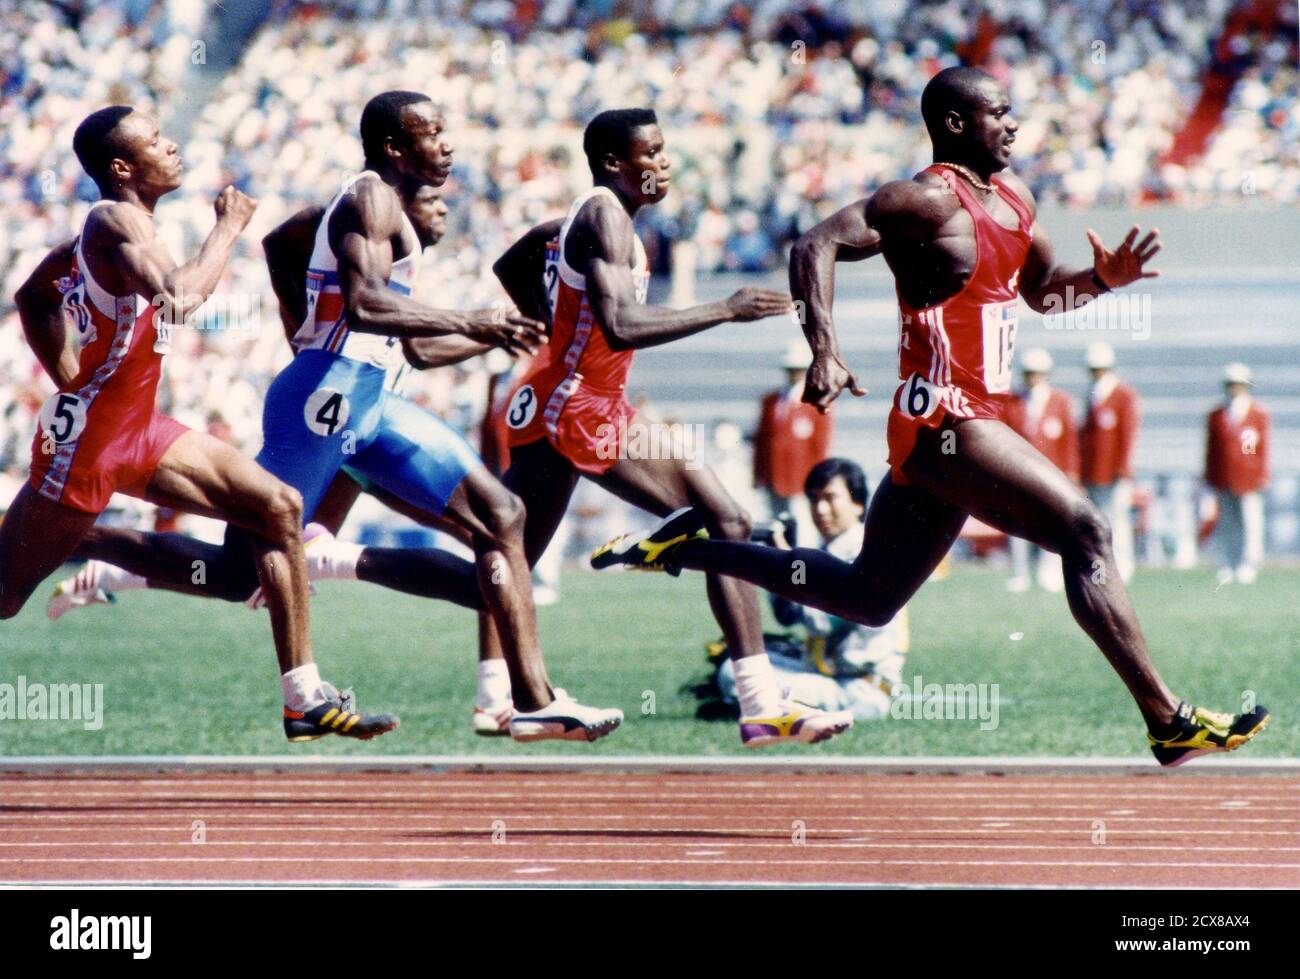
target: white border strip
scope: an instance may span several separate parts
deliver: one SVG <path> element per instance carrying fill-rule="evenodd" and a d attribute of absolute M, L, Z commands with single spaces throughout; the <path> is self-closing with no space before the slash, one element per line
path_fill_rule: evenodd
<path fill-rule="evenodd" d="M 896 774 L 1076 774 L 1099 775 L 1187 774 L 1300 775 L 1300 758 L 1211 757 L 1196 759 L 1188 766 L 1163 770 L 1151 759 L 1124 757 L 1010 756 L 872 757 L 617 756 L 595 757 L 549 756 L 417 755 L 399 756 L 356 755 L 346 756 L 234 755 L 173 756 L 169 755 L 91 756 L 0 756 L 0 772 L 134 771 L 247 771 L 365 771 L 638 773 L 691 772 L 725 774 L 785 773 Z"/>

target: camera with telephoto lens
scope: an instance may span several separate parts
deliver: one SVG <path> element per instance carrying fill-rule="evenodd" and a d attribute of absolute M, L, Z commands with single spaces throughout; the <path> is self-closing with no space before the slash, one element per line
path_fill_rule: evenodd
<path fill-rule="evenodd" d="M 775 533 L 778 527 L 784 531 L 785 540 L 791 548 L 798 546 L 797 539 L 797 520 L 789 511 L 784 511 L 768 524 L 756 526 L 751 533 L 750 541 L 775 547 L 776 542 Z"/>

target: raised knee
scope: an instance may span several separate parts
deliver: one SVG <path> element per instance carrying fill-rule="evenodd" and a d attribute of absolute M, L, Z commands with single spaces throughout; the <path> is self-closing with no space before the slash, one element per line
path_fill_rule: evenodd
<path fill-rule="evenodd" d="M 302 525 L 303 501 L 301 494 L 297 489 L 279 481 L 276 486 L 269 491 L 263 505 L 269 532 L 279 537 L 299 531 Z"/>
<path fill-rule="evenodd" d="M 837 610 L 833 614 L 857 624 L 873 628 L 880 628 L 889 624 L 898 613 L 898 609 L 859 595 L 856 600 Z"/>
<path fill-rule="evenodd" d="M 498 545 L 522 538 L 526 514 L 525 506 L 520 498 L 511 492 L 503 488 L 500 492 L 495 494 L 489 501 L 485 516 L 485 523 L 494 543 Z"/>
<path fill-rule="evenodd" d="M 1108 552 L 1111 542 L 1111 527 L 1106 515 L 1090 500 L 1085 497 L 1078 501 L 1071 512 L 1069 520 L 1069 547 L 1076 554 L 1088 560 L 1103 558 Z"/>
<path fill-rule="evenodd" d="M 738 505 L 733 504 L 725 509 L 712 515 L 711 524 L 711 532 L 723 539 L 742 541 L 750 539 L 753 527 L 752 518 L 746 510 Z"/>

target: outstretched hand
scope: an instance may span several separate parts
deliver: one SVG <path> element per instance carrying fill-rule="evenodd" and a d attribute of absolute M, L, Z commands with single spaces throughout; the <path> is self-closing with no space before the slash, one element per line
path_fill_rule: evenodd
<path fill-rule="evenodd" d="M 867 390 L 859 386 L 855 377 L 837 356 L 825 355 L 820 357 L 816 357 L 807 371 L 802 401 L 814 405 L 823 414 L 827 412 L 831 404 L 845 388 L 849 389 L 853 396 L 860 397 L 867 395 Z"/>
<path fill-rule="evenodd" d="M 1145 264 L 1159 252 L 1162 246 L 1157 229 L 1153 229 L 1135 245 L 1140 228 L 1134 225 L 1119 247 L 1114 252 L 1106 249 L 1095 231 L 1089 229 L 1086 234 L 1094 253 L 1094 270 L 1098 278 L 1109 288 L 1118 288 L 1144 278 L 1158 277 L 1158 271 L 1144 271 Z"/>
<path fill-rule="evenodd" d="M 513 308 L 506 309 L 499 306 L 492 309 L 477 311 L 468 314 L 464 335 L 481 343 L 499 347 L 514 355 L 526 354 L 533 355 L 546 341 L 546 325 L 524 315 Z"/>

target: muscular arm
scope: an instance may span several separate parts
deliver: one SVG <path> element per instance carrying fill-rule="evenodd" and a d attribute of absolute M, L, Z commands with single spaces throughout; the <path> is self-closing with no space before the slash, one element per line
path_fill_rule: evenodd
<path fill-rule="evenodd" d="M 401 204 L 395 192 L 379 180 L 366 180 L 357 182 L 353 193 L 344 196 L 329 220 L 329 241 L 338 261 L 339 282 L 350 329 L 402 338 L 462 335 L 481 342 L 518 350 L 521 338 L 534 343 L 541 332 L 540 325 L 510 310 L 466 312 L 435 309 L 389 288 L 387 284 L 393 262 L 392 240 L 401 233 Z"/>
<path fill-rule="evenodd" d="M 238 237 L 256 208 L 257 202 L 228 186 L 216 200 L 216 224 L 193 258 L 180 266 L 176 264 L 157 235 L 150 215 L 139 207 L 126 203 L 116 203 L 93 212 L 83 233 L 86 237 L 84 251 L 92 274 L 102 285 L 119 295 L 136 294 L 158 307 L 172 324 L 180 324 L 204 303 L 217 286 Z M 102 268 L 96 259 L 96 255 L 107 255 L 110 259 Z"/>
<path fill-rule="evenodd" d="M 291 343 L 306 317 L 307 308 L 306 275 L 317 231 L 325 208 L 314 206 L 300 211 L 276 227 L 261 240 L 273 289 L 278 301 L 280 316 L 286 339 Z"/>
<path fill-rule="evenodd" d="M 460 335 L 449 335 L 434 337 L 414 337 L 406 338 L 401 341 L 404 355 L 408 363 L 417 370 L 423 370 L 453 365 L 483 354 L 492 349 L 494 345 L 482 343 Z"/>
<path fill-rule="evenodd" d="M 1093 266 L 1077 269 L 1058 264 L 1047 232 L 1035 221 L 1032 231 L 1033 240 L 1019 280 L 1020 293 L 1030 307 L 1041 314 L 1059 314 L 1086 304 L 1098 295 L 1141 279 L 1157 277 L 1159 272 L 1144 270 L 1144 265 L 1161 250 L 1158 230 L 1154 229 L 1138 242 L 1139 227 L 1134 226 L 1118 248 L 1112 251 L 1105 248 L 1097 234 L 1090 229 L 1086 234 L 1093 251 Z M 1004 173 L 1003 180 L 1035 213 L 1037 204 L 1027 186 L 1016 176 Z"/>
<path fill-rule="evenodd" d="M 60 389 L 67 388 L 78 373 L 78 358 L 73 339 L 69 334 L 62 306 L 62 297 L 56 280 L 70 275 L 75 238 L 55 247 L 37 266 L 16 292 L 15 301 L 24 333 L 29 344 L 41 364 Z"/>
<path fill-rule="evenodd" d="M 802 327 L 815 357 L 839 357 L 838 345 L 831 316 L 834 288 L 835 264 L 840 261 L 861 261 L 880 252 L 881 235 L 869 223 L 868 212 L 872 202 L 861 200 L 842 209 L 812 228 L 797 240 L 792 248 L 789 269 L 790 288 L 797 310 L 803 310 Z"/>
<path fill-rule="evenodd" d="M 595 318 L 614 350 L 637 349 L 660 345 L 733 320 L 753 320 L 789 311 L 789 298 L 769 290 L 743 289 L 724 301 L 677 310 L 637 303 L 631 264 L 635 255 L 634 234 L 628 214 L 612 202 L 595 201 L 579 213 L 566 241 L 566 249 L 572 241 L 582 258 L 574 266 L 585 273 L 589 300 Z"/>
<path fill-rule="evenodd" d="M 1053 247 L 1047 234 L 1036 222 L 1033 228 L 1033 241 L 1019 280 L 1020 294 L 1030 308 L 1041 314 L 1060 314 L 1086 304 L 1106 290 L 1099 289 L 1093 277 L 1094 268 L 1076 269 L 1057 264 Z"/>
<path fill-rule="evenodd" d="M 493 271 L 511 299 L 524 314 L 544 323 L 551 323 L 551 313 L 546 284 L 544 280 L 546 244 L 557 237 L 563 224 L 563 219 L 555 219 L 535 226 L 511 246 L 493 265 Z"/>

